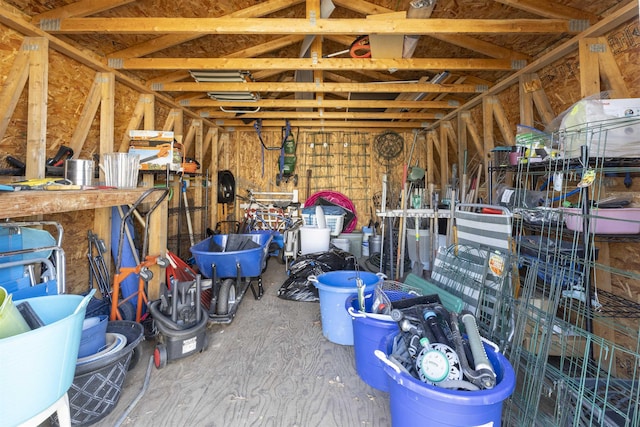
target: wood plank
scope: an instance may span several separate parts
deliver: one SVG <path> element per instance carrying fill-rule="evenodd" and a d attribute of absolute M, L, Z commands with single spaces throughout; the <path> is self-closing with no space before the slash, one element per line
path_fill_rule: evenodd
<path fill-rule="evenodd" d="M 334 130 L 338 128 L 343 128 L 351 131 L 355 128 L 360 128 L 360 130 L 369 129 L 389 128 L 394 129 L 411 129 L 427 127 L 429 123 L 424 123 L 389 121 L 352 121 L 347 124 L 344 120 L 326 120 L 322 119 L 316 120 L 291 120 L 289 124 L 293 127 L 317 127 L 334 128 Z M 253 129 L 253 125 L 245 123 L 241 120 L 232 120 L 218 119 L 216 122 L 217 126 L 223 127 L 227 129 L 232 128 L 235 130 L 244 128 Z M 286 124 L 285 120 L 266 120 L 262 123 L 264 131 L 268 128 L 275 128 L 268 130 L 279 131 Z"/>
<path fill-rule="evenodd" d="M 108 58 L 127 58 L 144 56 L 182 43 L 199 38 L 203 34 L 168 34 L 135 45 L 108 55 Z M 264 16 L 295 5 L 300 3 L 304 0 L 269 0 L 247 8 L 239 10 L 228 15 L 231 17 L 244 17 L 244 18 Z"/>
<path fill-rule="evenodd" d="M 190 126 L 188 128 L 187 133 L 183 139 L 182 143 L 183 145 L 184 155 L 187 156 L 190 152 L 191 146 L 193 145 L 195 138 L 197 128 L 194 126 L 193 121 Z"/>
<path fill-rule="evenodd" d="M 462 34 L 430 34 L 429 36 L 441 41 L 448 43 L 486 55 L 491 58 L 506 59 L 515 59 L 529 61 L 533 59 L 530 56 L 501 46 Z"/>
<path fill-rule="evenodd" d="M 16 55 L 10 71 L 5 80 L 0 95 L 0 139 L 3 138 L 11 118 L 25 86 L 29 75 L 29 64 L 30 58 L 28 50 L 21 49 Z"/>
<path fill-rule="evenodd" d="M 144 95 L 140 95 L 137 102 L 125 132 L 123 136 L 119 147 L 117 152 L 127 152 L 130 144 L 130 140 L 129 131 L 139 129 L 142 122 L 144 116 L 145 106 L 145 99 Z"/>
<path fill-rule="evenodd" d="M 432 34 L 430 36 L 449 43 L 484 54 L 490 57 L 499 58 L 526 59 L 530 59 L 528 56 L 505 48 L 501 46 L 461 34 Z M 387 13 L 394 11 L 391 9 L 385 8 L 363 0 L 347 1 L 335 1 L 334 3 L 340 6 L 363 14 L 368 15 L 379 13 Z M 350 41 L 346 41 L 342 43 L 347 46 L 351 45 L 352 37 Z M 423 20 L 430 17 L 430 12 L 428 16 L 424 16 Z"/>
<path fill-rule="evenodd" d="M 447 187 L 449 183 L 450 173 L 450 169 L 448 151 L 448 135 L 446 129 L 447 123 L 442 123 L 440 127 L 439 141 L 440 151 L 439 149 L 440 163 L 440 180 L 441 198 L 444 197 L 444 192 Z"/>
<path fill-rule="evenodd" d="M 605 82 L 610 89 L 613 95 L 612 98 L 630 98 L 631 96 L 630 92 L 620 71 L 607 39 L 604 37 L 597 37 L 598 46 L 602 46 L 602 51 L 599 52 L 599 63 L 601 79 Z"/>
<path fill-rule="evenodd" d="M 110 9 L 125 5 L 133 2 L 136 0 L 81 0 L 35 15 L 31 22 L 36 23 L 44 19 L 48 19 L 74 17 L 82 17 L 91 15 L 106 11 Z"/>
<path fill-rule="evenodd" d="M 399 19 L 378 20 L 358 19 L 317 19 L 313 22 L 307 19 L 297 18 L 169 18 L 165 17 L 141 18 L 120 17 L 116 18 L 93 18 L 66 18 L 53 20 L 53 22 L 41 21 L 41 29 L 54 34 L 90 34 L 101 33 L 124 34 L 169 34 L 173 33 L 212 34 L 260 34 L 283 35 L 290 34 L 303 35 L 349 34 L 359 35 L 378 34 L 394 35 L 400 32 L 406 35 L 428 35 L 433 33 L 494 34 L 549 34 L 560 33 L 577 34 L 579 26 L 575 25 L 564 19 Z"/>
<path fill-rule="evenodd" d="M 5 192 L 0 195 L 2 206 L 0 210 L 0 218 L 16 218 L 41 214 L 45 212 L 49 214 L 90 209 L 95 209 L 133 203 L 147 190 L 144 188 L 130 189 L 86 190 L 70 190 L 57 192 L 41 190 L 32 190 L 12 192 Z M 149 201 L 157 201 L 157 196 L 150 197 Z"/>
<path fill-rule="evenodd" d="M 321 70 L 385 70 L 392 68 L 399 70 L 502 70 L 513 71 L 519 65 L 508 59 L 460 58 L 379 58 L 375 60 L 364 58 L 312 58 L 184 58 L 132 58 L 108 62 L 114 69 L 135 70 L 217 69 L 236 70 Z"/>
<path fill-rule="evenodd" d="M 272 99 L 262 99 L 255 101 L 236 102 L 228 101 L 218 101 L 210 99 L 190 99 L 183 102 L 185 106 L 194 107 L 228 107 L 232 106 L 243 107 L 259 107 L 282 108 L 313 108 L 317 107 L 346 109 L 357 108 L 368 108 L 377 109 L 392 106 L 403 107 L 411 109 L 453 109 L 460 105 L 456 102 L 446 101 L 410 101 L 396 102 L 392 100 L 364 100 L 360 101 L 356 100 L 329 100 L 325 99 L 319 100 Z"/>
<path fill-rule="evenodd" d="M 216 224 L 222 219 L 218 217 L 218 189 L 219 185 L 218 181 L 219 161 L 218 151 L 219 147 L 219 133 L 217 129 L 210 129 L 211 137 L 211 154 L 209 168 L 211 175 L 210 177 L 211 185 L 208 190 L 210 193 L 210 197 L 209 197 L 211 209 L 209 209 L 209 226 L 215 230 Z"/>
<path fill-rule="evenodd" d="M 496 0 L 497 2 L 547 18 L 570 19 L 584 19 L 594 23 L 598 21 L 599 17 L 596 15 L 583 10 L 564 5 L 556 1 L 546 0 Z"/>
<path fill-rule="evenodd" d="M 479 152 L 482 154 L 482 163 L 484 170 L 484 176 L 487 177 L 489 172 L 488 168 L 492 159 L 491 154 L 491 150 L 495 147 L 494 128 L 494 106 L 499 100 L 494 96 L 484 98 L 482 107 L 483 113 L 483 151 Z M 477 189 L 480 189 L 480 182 L 476 182 Z"/>
<path fill-rule="evenodd" d="M 79 62 L 96 71 L 107 72 L 115 72 L 112 68 L 107 67 L 103 62 L 102 58 L 99 59 L 44 31 L 33 26 L 17 9 L 7 6 L 7 4 L 0 0 L 0 7 L 3 11 L 0 14 L 0 23 L 26 36 L 41 37 L 48 40 L 49 47 L 66 56 Z M 140 83 L 140 81 L 122 73 L 115 73 L 118 82 L 141 93 L 150 93 L 149 89 Z M 155 95 L 159 100 L 168 105 L 181 108 L 172 98 L 159 94 Z M 193 117 L 198 118 L 196 114 L 188 109 L 184 109 L 186 115 Z M 212 126 L 216 126 L 212 123 L 207 121 L 207 125 Z"/>
<path fill-rule="evenodd" d="M 155 114 L 156 110 L 155 105 L 155 96 L 148 94 L 142 96 L 142 101 L 144 109 L 143 121 L 143 125 L 145 130 L 156 130 L 155 118 Z"/>
<path fill-rule="evenodd" d="M 582 98 L 600 93 L 600 79 L 598 55 L 592 50 L 592 46 L 597 43 L 597 39 L 583 39 L 579 41 L 580 84 Z"/>
<path fill-rule="evenodd" d="M 459 200 L 466 201 L 468 172 L 467 160 L 468 154 L 468 136 L 466 122 L 462 118 L 463 114 L 469 115 L 469 112 L 464 112 L 457 116 L 457 141 L 458 145 L 459 183 L 458 190 L 459 188 Z"/>
<path fill-rule="evenodd" d="M 205 231 L 203 227 L 204 192 L 209 190 L 205 187 L 203 187 L 204 180 L 202 174 L 199 174 L 194 177 L 193 216 L 193 221 L 194 235 L 197 241 L 204 239 L 205 235 Z M 198 162 L 201 166 L 200 172 L 202 172 L 203 158 L 204 133 L 203 124 L 203 120 L 192 120 L 191 127 L 195 129 L 194 142 L 194 160 Z"/>
<path fill-rule="evenodd" d="M 509 122 L 502 104 L 497 98 L 493 109 L 494 119 L 500 130 L 503 138 L 507 145 L 515 145 L 515 125 L 511 125 Z"/>
<path fill-rule="evenodd" d="M 425 120 L 433 120 L 440 116 L 436 113 L 414 113 L 408 112 L 404 113 L 382 112 L 378 113 L 372 112 L 351 112 L 345 111 L 329 112 L 323 111 L 321 106 L 318 111 L 264 111 L 253 113 L 251 112 L 242 114 L 243 119 L 275 119 L 279 118 L 286 119 L 309 119 L 313 118 L 322 119 L 362 119 L 375 120 L 379 119 L 396 120 L 406 119 Z M 225 113 L 214 110 L 210 110 L 204 113 L 203 117 L 225 119 L 232 119 L 236 117 L 236 113 Z"/>
<path fill-rule="evenodd" d="M 27 152 L 25 177 L 29 179 L 45 177 L 46 157 L 47 106 L 48 102 L 48 40 L 43 38 L 30 38 L 25 38 L 22 48 L 29 48 L 29 54 L 28 111 L 27 138 Z"/>
<path fill-rule="evenodd" d="M 275 82 L 222 83 L 175 82 L 155 86 L 158 91 L 214 91 L 218 92 L 225 91 L 276 92 L 356 92 L 379 93 L 401 92 L 418 93 L 424 92 L 429 93 L 475 93 L 483 89 L 473 85 L 458 84 L 406 83 L 389 83 L 382 85 L 374 83 L 336 83 L 326 82 L 318 84 L 314 83 L 296 82 L 285 83 Z"/>
<path fill-rule="evenodd" d="M 73 158 L 78 158 L 85 141 L 89 133 L 90 129 L 101 101 L 101 73 L 96 73 L 95 77 L 89 92 L 87 95 L 85 102 L 73 134 L 69 143 L 69 147 L 73 150 Z"/>
<path fill-rule="evenodd" d="M 480 134 L 475 124 L 472 120 L 469 112 L 466 111 L 461 114 L 461 119 L 465 122 L 467 130 L 472 141 L 477 154 L 482 157 L 484 157 L 483 143 L 482 145 Z"/>
<path fill-rule="evenodd" d="M 543 87 L 541 81 L 536 73 L 533 73 L 534 78 L 531 83 L 535 83 L 535 87 L 532 93 L 533 100 L 537 111 L 540 117 L 542 122 L 545 126 L 551 123 L 556 117 L 556 115 Z"/>
<path fill-rule="evenodd" d="M 534 126 L 534 104 L 532 92 L 535 90 L 532 83 L 536 79 L 530 74 L 523 74 L 519 79 L 519 83 L 518 87 L 519 93 L 519 123 L 529 126 Z"/>
<path fill-rule="evenodd" d="M 499 93 L 513 85 L 522 74 L 534 72 L 562 58 L 575 51 L 579 40 L 584 38 L 601 36 L 623 24 L 631 19 L 637 19 L 639 11 L 638 6 L 634 1 L 625 5 L 600 21 L 559 46 L 548 53 L 542 56 L 520 70 L 507 77 L 491 87 L 487 91 L 464 104 L 458 110 L 448 113 L 443 119 L 448 119 L 452 117 L 462 110 L 468 110 L 481 103 L 485 96 L 493 95 Z"/>
<path fill-rule="evenodd" d="M 438 152 L 438 157 L 439 155 L 440 145 L 437 132 L 434 130 L 430 130 L 427 134 L 427 145 L 429 149 L 430 153 L 430 157 L 431 164 L 427 172 L 430 179 L 429 183 L 435 187 L 436 183 L 440 183 L 440 168 L 436 166 L 434 154 Z M 429 200 L 429 204 L 431 204 L 431 197 Z"/>
<path fill-rule="evenodd" d="M 449 121 L 444 123 L 444 131 L 447 136 L 448 144 L 451 148 L 455 158 L 459 157 L 458 156 L 458 145 L 456 133 L 454 131 L 453 124 Z"/>

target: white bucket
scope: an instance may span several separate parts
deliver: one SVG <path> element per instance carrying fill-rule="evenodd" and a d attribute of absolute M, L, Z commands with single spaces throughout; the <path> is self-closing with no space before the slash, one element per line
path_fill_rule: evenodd
<path fill-rule="evenodd" d="M 311 253 L 324 252 L 329 249 L 330 237 L 331 228 L 304 227 L 300 227 L 300 241 L 301 253 L 302 255 Z"/>
<path fill-rule="evenodd" d="M 340 249 L 346 252 L 350 252 L 350 243 L 349 239 L 343 238 L 334 238 L 329 242 L 335 246 Z"/>

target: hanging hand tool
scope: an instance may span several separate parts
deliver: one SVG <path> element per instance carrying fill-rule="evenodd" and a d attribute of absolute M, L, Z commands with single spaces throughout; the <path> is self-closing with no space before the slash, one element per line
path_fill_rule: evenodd
<path fill-rule="evenodd" d="M 52 158 L 47 159 L 46 164 L 48 166 L 59 167 L 64 165 L 64 161 L 73 157 L 74 151 L 69 147 L 62 145 L 59 149 L 55 156 Z"/>

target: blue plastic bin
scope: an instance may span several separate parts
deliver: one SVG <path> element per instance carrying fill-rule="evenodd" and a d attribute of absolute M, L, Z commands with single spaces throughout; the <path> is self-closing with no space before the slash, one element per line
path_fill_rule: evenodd
<path fill-rule="evenodd" d="M 235 278 L 237 275 L 237 263 L 241 268 L 241 277 L 259 277 L 266 266 L 268 247 L 273 236 L 269 233 L 259 233 L 257 234 L 240 234 L 230 235 L 224 234 L 214 235 L 198 243 L 190 248 L 191 252 L 200 271 L 205 277 L 212 278 L 212 264 L 216 265 L 216 274 L 218 278 Z M 230 251 L 224 250 L 231 235 L 233 239 L 249 239 L 260 246 L 245 250 Z"/>
<path fill-rule="evenodd" d="M 391 365 L 384 355 L 383 369 L 388 377 L 388 382 L 392 427 L 432 426 L 447 427 L 489 426 L 500 427 L 501 423 L 503 401 L 511 395 L 515 388 L 515 374 L 508 360 L 491 346 L 484 343 L 485 351 L 497 375 L 497 384 L 493 389 L 473 391 L 450 390 L 434 386 L 421 381 Z M 398 332 L 394 332 L 384 338 L 388 356 L 394 338 Z"/>
<path fill-rule="evenodd" d="M 374 294 L 365 294 L 365 312 L 360 311 L 357 294 L 351 295 L 346 301 L 345 307 L 351 317 L 353 330 L 355 365 L 359 377 L 368 385 L 382 391 L 388 392 L 387 376 L 382 367 L 382 363 L 374 354 L 375 350 L 386 350 L 381 343 L 386 336 L 393 332 L 399 332 L 398 322 L 393 321 L 389 315 L 371 313 L 374 300 Z M 397 291 L 384 291 L 391 302 L 416 296 L 408 293 Z"/>
<path fill-rule="evenodd" d="M 54 295 L 27 299 L 16 303 L 20 305 L 27 301 L 43 322 L 45 326 L 17 335 L 0 340 L 0 404 L 1 424 L 6 425 L 18 425 L 38 414 L 50 406 L 65 394 L 73 382 L 86 307 L 93 293 L 83 297 L 79 295 Z"/>
<path fill-rule="evenodd" d="M 322 330 L 325 337 L 333 343 L 344 345 L 354 345 L 354 339 L 351 317 L 345 306 L 346 299 L 352 294 L 358 291 L 356 279 L 359 275 L 365 287 L 365 293 L 371 293 L 377 284 L 382 281 L 382 276 L 369 272 L 344 270 L 324 273 L 317 276 L 309 276 L 308 280 L 318 288 L 319 292 Z"/>

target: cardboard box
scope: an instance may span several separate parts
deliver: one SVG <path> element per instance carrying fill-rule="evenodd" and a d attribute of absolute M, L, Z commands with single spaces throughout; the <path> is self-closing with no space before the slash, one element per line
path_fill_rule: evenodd
<path fill-rule="evenodd" d="M 170 131 L 138 130 L 132 130 L 130 133 L 130 141 L 129 154 L 140 155 L 140 170 L 161 170 L 180 171 L 182 162 L 182 145 L 174 139 L 174 133 Z"/>
<path fill-rule="evenodd" d="M 550 324 L 546 322 L 544 318 L 549 304 L 549 300 L 537 299 L 533 299 L 529 301 L 528 306 L 522 305 L 522 309 L 527 311 L 525 328 L 522 346 L 527 352 L 534 354 L 539 354 L 547 334 L 551 334 L 548 355 L 551 356 L 574 357 L 582 358 L 586 357 L 587 346 L 585 337 L 578 333 L 572 332 L 572 328 L 564 322 L 558 319 Z M 562 325 L 565 325 L 564 330 Z"/>

